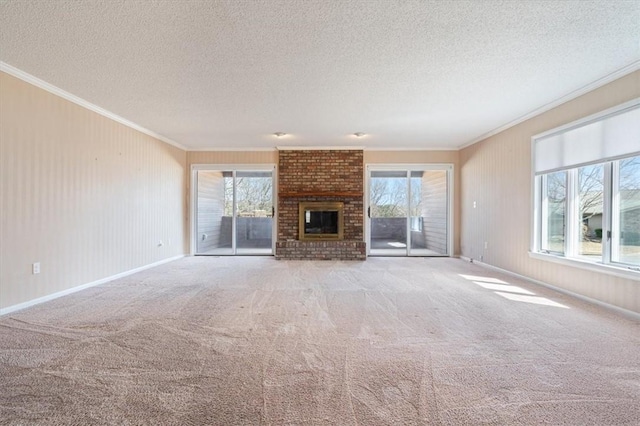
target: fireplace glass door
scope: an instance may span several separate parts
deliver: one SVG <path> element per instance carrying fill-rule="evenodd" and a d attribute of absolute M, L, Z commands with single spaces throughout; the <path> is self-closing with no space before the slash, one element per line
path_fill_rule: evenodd
<path fill-rule="evenodd" d="M 299 202 L 299 240 L 304 241 L 342 240 L 344 232 L 344 213 L 343 215 L 344 205 L 342 202 Z"/>
<path fill-rule="evenodd" d="M 222 170 L 200 169 L 194 171 L 195 227 L 194 253 L 200 255 L 230 255 L 239 254 L 256 255 L 260 254 L 269 255 L 273 254 L 273 215 L 274 211 L 273 194 L 273 170 Z"/>
<path fill-rule="evenodd" d="M 449 256 L 449 173 L 449 166 L 422 166 L 424 167 L 402 168 L 385 167 L 379 170 L 369 168 L 369 194 L 368 217 L 369 254 L 375 256 Z"/>

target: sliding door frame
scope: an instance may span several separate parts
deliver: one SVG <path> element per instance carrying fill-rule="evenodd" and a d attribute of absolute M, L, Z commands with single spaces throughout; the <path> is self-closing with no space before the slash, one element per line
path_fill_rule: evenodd
<path fill-rule="evenodd" d="M 446 171 L 447 193 L 447 253 L 437 257 L 454 257 L 454 251 L 453 247 L 454 241 L 454 201 L 455 197 L 454 192 L 454 165 L 451 163 L 431 163 L 421 164 L 399 163 L 388 163 L 380 164 L 374 163 L 365 165 L 365 191 L 364 214 L 366 226 L 365 227 L 365 240 L 367 243 L 367 256 L 371 256 L 371 218 L 368 213 L 370 210 L 370 198 L 371 172 L 380 171 L 403 171 L 408 173 L 412 171 Z M 422 255 L 410 255 L 410 248 L 407 244 L 406 256 L 419 257 Z M 407 190 L 410 190 L 409 183 L 410 179 L 407 176 Z M 409 219 L 407 219 L 407 228 L 409 228 Z M 407 243 L 410 240 L 407 233 Z"/>
<path fill-rule="evenodd" d="M 273 204 L 272 227 L 272 257 L 275 253 L 275 245 L 277 233 L 277 217 L 278 211 L 277 188 L 277 169 L 275 164 L 192 164 L 190 170 L 189 210 L 190 233 L 190 256 L 197 255 L 197 237 L 198 233 L 197 212 L 197 196 L 198 192 L 197 179 L 197 171 L 229 171 L 233 173 L 234 180 L 233 195 L 232 247 L 234 252 L 229 255 L 237 255 L 236 232 L 236 190 L 235 177 L 237 172 L 268 171 L 272 171 L 272 200 Z"/>

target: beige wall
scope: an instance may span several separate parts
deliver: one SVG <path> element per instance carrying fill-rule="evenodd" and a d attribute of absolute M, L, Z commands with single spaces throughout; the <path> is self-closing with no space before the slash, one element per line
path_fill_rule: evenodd
<path fill-rule="evenodd" d="M 187 154 L 187 160 L 189 167 L 194 164 L 278 164 L 278 152 L 275 150 L 269 150 L 267 151 L 189 151 Z"/>
<path fill-rule="evenodd" d="M 396 163 L 417 164 L 428 164 L 432 163 L 451 164 L 458 165 L 459 159 L 459 151 L 430 151 L 426 150 L 408 151 L 395 151 L 391 150 L 385 151 L 372 151 L 364 150 L 364 161 L 365 165 L 372 164 L 392 164 Z"/>
<path fill-rule="evenodd" d="M 186 152 L 102 116 L 0 71 L 0 308 L 4 308 L 88 283 L 186 253 Z M 31 274 L 32 262 L 41 262 L 41 274 Z M 160 239 L 165 244 L 158 248 Z"/>
<path fill-rule="evenodd" d="M 514 272 L 611 304 L 640 313 L 640 282 L 535 259 L 529 257 L 531 225 L 531 136 L 633 99 L 640 96 L 640 70 L 602 87 L 460 151 L 461 197 L 461 245 L 462 255 L 476 259 L 483 257 L 484 262 Z M 488 243 L 488 248 L 484 250 L 484 242 Z"/>

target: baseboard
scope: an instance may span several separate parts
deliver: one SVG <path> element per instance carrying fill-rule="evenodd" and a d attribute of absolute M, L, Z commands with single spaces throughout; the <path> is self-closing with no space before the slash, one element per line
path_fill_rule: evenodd
<path fill-rule="evenodd" d="M 493 270 L 519 278 L 530 282 L 553 290 L 558 292 L 578 299 L 604 308 L 615 312 L 632 320 L 640 321 L 640 313 L 636 312 L 614 305 L 576 293 L 561 287 L 556 286 L 504 269 L 464 256 L 460 256 L 460 259 L 470 263 L 476 264 L 482 267 Z"/>
<path fill-rule="evenodd" d="M 15 312 L 32 306 L 58 298 L 64 296 L 92 287 L 121 278 L 148 269 L 185 257 L 184 253 L 183 255 L 179 255 L 146 265 L 120 273 L 95 281 L 77 286 L 72 288 L 41 297 L 25 302 L 0 309 L 0 316 Z"/>

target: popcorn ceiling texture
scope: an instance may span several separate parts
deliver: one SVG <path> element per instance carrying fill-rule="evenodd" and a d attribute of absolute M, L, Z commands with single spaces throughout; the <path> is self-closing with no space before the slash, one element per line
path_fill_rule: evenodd
<path fill-rule="evenodd" d="M 333 261 L 276 261 L 269 257 L 189 257 L 0 318 L 0 425 L 289 425 L 636 425 L 640 415 L 639 325 L 603 309 L 457 259 L 441 258 L 370 258 L 366 263 Z M 563 304 L 566 308 L 511 301 L 458 275 L 505 280 L 501 288 L 526 289 L 543 299 Z"/>
<path fill-rule="evenodd" d="M 465 1 L 307 0 L 280 0 L 258 1 L 218 0 L 161 1 L 135 0 L 84 1 L 70 0 L 43 1 L 7 0 L 0 1 L 0 60 L 192 149 L 239 148 L 263 148 L 278 145 L 353 145 L 353 132 L 366 132 L 368 136 L 357 141 L 369 147 L 392 149 L 400 147 L 454 149 L 622 68 L 640 60 L 640 3 L 636 0 L 528 1 L 500 0 Z M 279 140 L 271 135 L 278 130 L 290 135 Z"/>
<path fill-rule="evenodd" d="M 280 150 L 279 155 L 278 178 L 278 236 L 276 244 L 276 258 L 299 259 L 341 259 L 366 260 L 366 244 L 364 240 L 364 225 L 363 202 L 364 176 L 363 150 Z M 344 241 L 325 241 L 321 242 L 305 241 L 297 241 L 299 237 L 299 210 L 298 206 L 300 201 L 340 201 L 344 203 Z"/>

